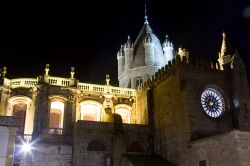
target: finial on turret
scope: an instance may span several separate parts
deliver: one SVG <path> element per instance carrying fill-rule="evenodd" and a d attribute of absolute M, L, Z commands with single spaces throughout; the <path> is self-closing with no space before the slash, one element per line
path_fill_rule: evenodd
<path fill-rule="evenodd" d="M 49 69 L 50 71 L 49 66 L 49 64 L 46 64 L 45 71 L 45 76 L 48 76 L 49 74 Z"/>
<path fill-rule="evenodd" d="M 71 77 L 71 79 L 74 79 L 75 69 L 75 67 L 71 67 L 71 73 L 70 71 Z"/>
<path fill-rule="evenodd" d="M 124 46 L 122 44 L 119 51 L 121 57 L 122 55 L 123 57 L 124 51 Z"/>
<path fill-rule="evenodd" d="M 166 35 L 166 38 L 162 46 L 164 47 L 168 46 L 172 47 L 173 45 L 171 41 L 169 39 L 168 35 Z"/>
<path fill-rule="evenodd" d="M 106 85 L 109 85 L 110 79 L 110 78 L 109 74 L 106 74 Z"/>
<path fill-rule="evenodd" d="M 144 20 L 144 24 L 148 24 L 148 20 L 147 11 L 146 2 L 145 4 L 145 9 Z"/>
<path fill-rule="evenodd" d="M 128 34 L 127 42 L 125 44 L 125 48 L 132 48 L 133 46 L 133 44 L 131 42 L 131 38 Z"/>
<path fill-rule="evenodd" d="M 131 39 L 130 35 L 128 35 L 127 42 L 127 43 L 131 43 Z"/>

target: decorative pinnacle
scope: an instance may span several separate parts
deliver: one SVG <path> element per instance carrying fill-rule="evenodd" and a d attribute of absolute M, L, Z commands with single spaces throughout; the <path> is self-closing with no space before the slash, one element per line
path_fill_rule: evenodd
<path fill-rule="evenodd" d="M 145 8 L 144 21 L 145 19 L 144 24 L 148 24 L 148 17 L 146 11 L 147 13 L 146 2 L 145 4 Z"/>
<path fill-rule="evenodd" d="M 226 50 L 227 49 L 226 46 L 226 33 L 223 31 L 222 35 L 223 37 L 221 48 L 220 55 L 221 57 L 225 56 Z"/>
<path fill-rule="evenodd" d="M 110 75 L 108 74 L 106 74 L 106 85 L 109 85 L 110 79 Z"/>
<path fill-rule="evenodd" d="M 70 71 L 71 77 L 72 80 L 74 77 L 75 71 L 75 67 L 71 67 L 71 73 Z"/>
<path fill-rule="evenodd" d="M 48 76 L 49 74 L 49 69 L 50 71 L 49 67 L 49 64 L 46 64 L 45 71 L 45 75 Z"/>
<path fill-rule="evenodd" d="M 226 33 L 223 31 L 222 35 L 224 39 L 226 37 Z"/>
<path fill-rule="evenodd" d="M 125 48 L 129 48 L 133 47 L 131 42 L 131 38 L 128 34 L 127 42 L 125 44 Z"/>
<path fill-rule="evenodd" d="M 131 37 L 128 35 L 127 43 L 131 43 Z"/>

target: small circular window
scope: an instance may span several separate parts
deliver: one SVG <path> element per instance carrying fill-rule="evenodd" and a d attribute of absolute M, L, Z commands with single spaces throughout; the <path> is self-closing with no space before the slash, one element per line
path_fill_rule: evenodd
<path fill-rule="evenodd" d="M 204 89 L 201 94 L 200 98 L 201 102 L 201 107 L 202 105 L 203 110 L 209 117 L 216 118 L 220 117 L 224 112 L 225 112 L 226 108 L 225 100 L 221 92 L 216 89 L 210 87 L 205 89 Z"/>

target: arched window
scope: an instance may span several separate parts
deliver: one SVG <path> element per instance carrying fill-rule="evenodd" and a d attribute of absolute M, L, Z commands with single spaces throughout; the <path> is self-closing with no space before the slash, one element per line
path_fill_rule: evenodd
<path fill-rule="evenodd" d="M 81 120 L 92 121 L 101 121 L 101 119 L 102 105 L 100 103 L 93 101 L 83 101 L 85 102 L 81 102 L 80 105 Z"/>
<path fill-rule="evenodd" d="M 60 101 L 52 101 L 50 107 L 50 116 L 49 127 L 52 128 L 58 129 L 59 127 L 59 129 L 63 128 L 63 124 L 64 110 L 64 103 Z"/>
<path fill-rule="evenodd" d="M 94 140 L 90 142 L 87 147 L 87 151 L 107 151 L 107 149 L 105 145 L 104 145 L 102 141 L 98 140 Z"/>
<path fill-rule="evenodd" d="M 14 116 L 15 120 L 15 124 L 18 128 L 17 132 L 20 134 L 30 135 L 33 133 L 34 119 L 35 109 L 33 100 L 26 96 L 14 96 L 10 98 L 7 103 L 6 114 L 8 116 Z"/>
<path fill-rule="evenodd" d="M 131 107 L 126 105 L 119 105 L 115 107 L 115 113 L 120 115 L 122 118 L 122 122 L 125 123 L 129 123 L 127 124 L 131 123 Z"/>

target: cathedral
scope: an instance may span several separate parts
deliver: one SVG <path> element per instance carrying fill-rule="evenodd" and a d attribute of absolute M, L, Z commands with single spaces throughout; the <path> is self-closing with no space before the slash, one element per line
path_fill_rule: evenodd
<path fill-rule="evenodd" d="M 106 74 L 106 85 L 99 85 L 81 82 L 75 78 L 75 68 L 71 67 L 68 78 L 64 78 L 50 75 L 50 65 L 46 64 L 43 75 L 37 76 L 37 78 L 22 78 L 8 79 L 7 68 L 3 67 L 1 71 L 0 92 L 0 165 L 7 166 L 140 166 L 244 166 L 250 166 L 250 104 L 249 87 L 245 65 L 237 51 L 232 49 L 224 32 L 222 36 L 221 50 L 218 50 L 218 62 L 212 62 L 193 58 L 187 49 L 181 48 L 174 50 L 174 45 L 167 36 L 163 44 L 154 33 L 146 16 L 144 24 L 135 41 L 131 41 L 130 35 L 117 54 L 119 87 L 110 85 L 110 77 Z"/>

